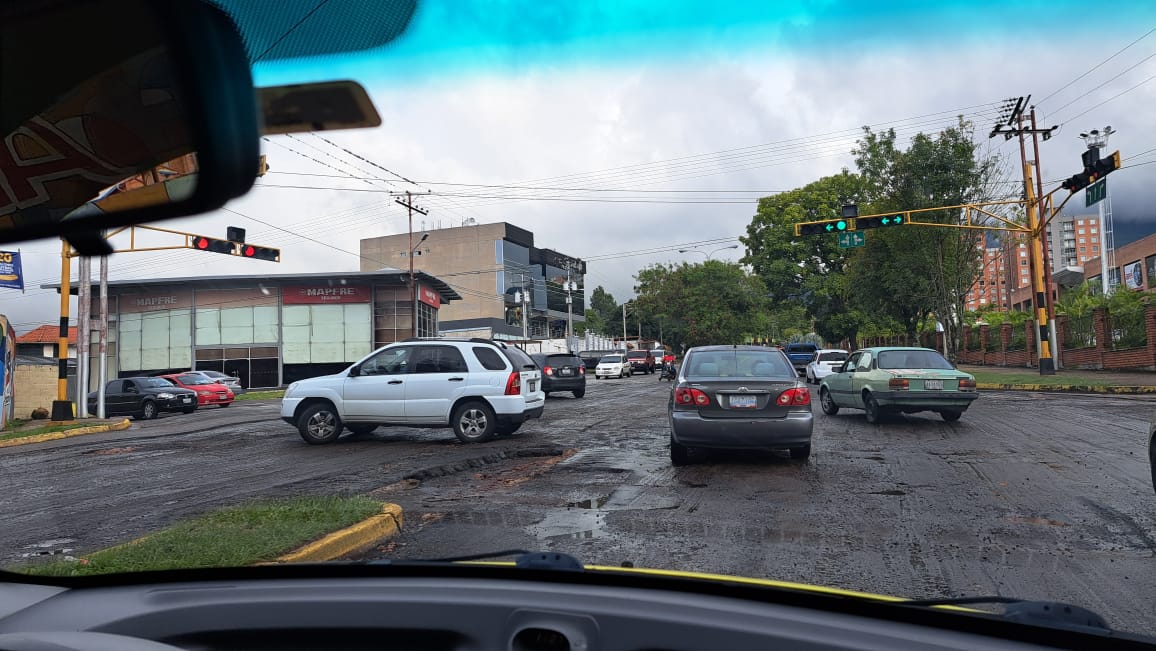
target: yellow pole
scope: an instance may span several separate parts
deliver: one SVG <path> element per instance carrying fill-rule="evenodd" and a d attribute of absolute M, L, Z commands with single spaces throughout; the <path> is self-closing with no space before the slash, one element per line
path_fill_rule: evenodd
<path fill-rule="evenodd" d="M 71 248 L 68 242 L 62 238 L 61 265 L 60 311 L 58 349 L 58 395 L 52 406 L 51 419 L 55 421 L 67 421 L 75 418 L 73 405 L 68 399 L 67 388 L 69 311 L 70 305 L 70 260 Z"/>
<path fill-rule="evenodd" d="M 1050 344 L 1047 294 L 1048 290 L 1045 279 L 1043 244 L 1044 231 L 1039 213 L 1040 202 L 1036 198 L 1030 165 L 1025 163 L 1023 167 L 1026 193 L 1028 226 L 1031 231 L 1029 251 L 1033 286 L 1033 307 L 1035 311 L 1038 328 L 1039 370 L 1040 375 L 1055 375 L 1055 366 Z"/>

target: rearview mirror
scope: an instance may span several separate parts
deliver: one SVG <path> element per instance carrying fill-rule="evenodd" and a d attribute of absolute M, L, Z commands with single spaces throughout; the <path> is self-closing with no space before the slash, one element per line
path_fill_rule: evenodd
<path fill-rule="evenodd" d="M 356 377 L 361 375 L 361 364 L 356 364 L 351 367 L 348 373 L 349 377 Z"/>
<path fill-rule="evenodd" d="M 64 235 L 84 254 L 109 245 L 93 235 L 103 229 L 212 211 L 251 189 L 260 165 L 258 108 L 248 58 L 240 32 L 226 12 L 203 0 L 82 0 L 70 3 L 12 0 L 0 10 L 0 166 L 0 243 Z"/>

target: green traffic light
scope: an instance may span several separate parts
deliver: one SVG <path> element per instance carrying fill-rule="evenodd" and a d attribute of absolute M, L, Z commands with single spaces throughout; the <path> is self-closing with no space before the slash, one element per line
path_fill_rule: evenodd
<path fill-rule="evenodd" d="M 846 222 L 842 220 L 841 220 L 837 222 L 836 226 L 837 230 L 842 231 L 846 230 L 847 226 Z"/>

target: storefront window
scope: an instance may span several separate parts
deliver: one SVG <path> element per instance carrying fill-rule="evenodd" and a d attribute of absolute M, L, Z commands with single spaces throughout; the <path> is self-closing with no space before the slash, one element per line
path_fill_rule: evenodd
<path fill-rule="evenodd" d="M 353 362 L 371 352 L 371 307 L 369 303 L 342 304 L 286 305 L 282 307 L 285 324 L 283 330 L 283 361 L 287 364 L 307 364 Z"/>
<path fill-rule="evenodd" d="M 128 313 L 119 315 L 117 350 L 120 368 L 124 370 L 143 371 L 191 368 L 191 313 L 187 308 L 161 311 Z"/>
<path fill-rule="evenodd" d="M 424 303 L 418 303 L 418 337 L 436 337 L 438 332 L 437 315 L 437 310 L 431 306 Z"/>

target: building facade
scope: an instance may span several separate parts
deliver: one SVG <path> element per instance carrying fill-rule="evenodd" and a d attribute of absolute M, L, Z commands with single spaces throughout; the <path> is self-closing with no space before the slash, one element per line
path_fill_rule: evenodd
<path fill-rule="evenodd" d="M 394 269 L 373 272 L 264 276 L 232 276 L 110 281 L 106 379 L 188 370 L 214 370 L 237 375 L 246 388 L 276 388 L 304 378 L 338 372 L 378 347 L 414 336 L 437 336 L 440 307 L 461 297 L 446 284 L 424 273 L 417 274 L 416 301 L 411 298 L 407 274 Z M 93 315 L 99 314 L 99 296 L 94 296 Z M 90 391 L 97 386 L 97 373 L 93 371 Z M 99 368 L 94 349 L 91 369 Z"/>
<path fill-rule="evenodd" d="M 1047 236 L 1051 271 L 1055 273 L 1063 269 L 1082 266 L 1087 260 L 1100 257 L 1101 251 L 1102 236 L 1099 217 L 1095 215 L 1081 215 L 1071 216 L 1061 215 L 1052 220 L 1047 227 Z"/>
<path fill-rule="evenodd" d="M 415 232 L 412 239 L 415 244 L 412 259 L 414 267 L 442 279 L 461 296 L 461 300 L 445 306 L 439 316 L 441 333 L 487 333 L 495 338 L 520 339 L 524 332 L 523 317 L 530 339 L 560 338 L 565 335 L 568 317 L 567 300 L 569 294 L 574 324 L 584 322 L 584 289 L 585 261 L 548 249 L 536 248 L 533 233 L 508 223 L 490 224 L 474 224 Z M 388 266 L 406 269 L 410 262 L 410 235 L 406 233 L 360 240 L 362 271 Z M 526 315 L 516 297 L 523 290 L 531 299 Z M 567 293 L 564 282 L 575 282 L 579 289 Z"/>
<path fill-rule="evenodd" d="M 1156 249 L 1156 234 L 1152 234 L 1129 244 L 1116 248 L 1114 257 L 1117 265 L 1109 270 L 1109 283 L 1114 288 L 1124 288 L 1135 290 L 1149 291 L 1156 288 Z M 1100 291 L 1102 284 L 1102 259 L 1098 256 L 1083 263 L 1083 273 L 1085 280 L 1091 284 L 1093 291 Z"/>
<path fill-rule="evenodd" d="M 987 246 L 981 242 L 977 248 L 981 249 L 982 264 L 979 276 L 967 295 L 966 300 L 967 310 L 975 310 L 992 305 L 1000 309 L 1007 309 L 1007 283 L 1006 262 L 1004 251 L 998 246 Z"/>

